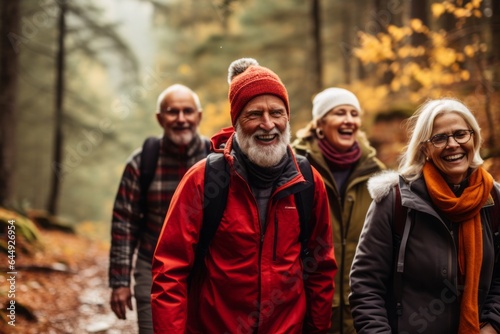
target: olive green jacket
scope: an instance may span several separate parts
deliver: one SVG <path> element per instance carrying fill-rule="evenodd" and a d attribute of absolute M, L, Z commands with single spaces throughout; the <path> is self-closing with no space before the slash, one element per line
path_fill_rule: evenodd
<path fill-rule="evenodd" d="M 341 305 L 348 305 L 349 285 L 349 275 L 357 244 L 364 222 L 367 211 L 372 200 L 367 188 L 367 181 L 373 174 L 385 169 L 384 164 L 377 158 L 375 149 L 371 147 L 366 139 L 362 138 L 358 139 L 362 154 L 358 162 L 353 169 L 346 182 L 344 199 L 341 197 L 333 176 L 318 146 L 318 140 L 315 136 L 302 139 L 297 139 L 293 142 L 292 146 L 296 153 L 307 157 L 310 162 L 322 175 L 328 194 L 333 235 L 335 256 L 338 264 L 338 270 L 335 280 L 335 293 L 332 306 L 337 307 Z"/>

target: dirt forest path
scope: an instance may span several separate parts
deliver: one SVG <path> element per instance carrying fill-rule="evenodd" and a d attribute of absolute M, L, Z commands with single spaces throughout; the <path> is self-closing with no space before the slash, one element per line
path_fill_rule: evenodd
<path fill-rule="evenodd" d="M 40 231 L 40 245 L 29 255 L 23 254 L 19 248 L 16 254 L 15 298 L 8 298 L 7 259 L 0 263 L 1 272 L 0 277 L 0 333 L 45 334 L 57 334 L 61 333 L 82 334 L 94 333 L 111 334 L 137 334 L 135 311 L 128 311 L 126 320 L 118 320 L 109 307 L 110 290 L 107 284 L 108 256 L 108 247 L 105 243 L 93 241 L 76 235 L 57 231 Z M 6 309 L 11 300 L 15 300 L 15 326 L 12 326 L 12 318 L 7 317 Z"/>

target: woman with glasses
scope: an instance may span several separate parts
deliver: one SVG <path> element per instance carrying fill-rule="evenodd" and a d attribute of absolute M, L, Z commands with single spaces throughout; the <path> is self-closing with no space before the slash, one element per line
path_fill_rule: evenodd
<path fill-rule="evenodd" d="M 461 334 L 482 333 L 500 333 L 500 268 L 496 260 L 500 252 L 495 252 L 495 235 L 498 231 L 500 186 L 483 167 L 479 152 L 482 139 L 479 125 L 470 110 L 458 100 L 445 98 L 425 102 L 409 120 L 410 140 L 401 160 L 398 172 L 385 172 L 370 179 L 368 185 L 373 201 L 367 214 L 350 275 L 351 293 L 349 298 L 357 333 L 457 333 Z"/>

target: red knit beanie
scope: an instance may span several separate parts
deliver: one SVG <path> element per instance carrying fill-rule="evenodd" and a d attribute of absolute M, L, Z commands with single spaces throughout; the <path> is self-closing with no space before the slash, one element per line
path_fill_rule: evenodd
<path fill-rule="evenodd" d="M 284 102 L 288 117 L 290 113 L 288 97 L 287 91 L 280 79 L 274 72 L 267 68 L 260 66 L 256 60 L 251 58 L 242 58 L 232 62 L 229 67 L 228 72 L 228 83 L 230 84 L 228 97 L 231 109 L 231 119 L 234 126 L 239 115 L 247 103 L 256 96 L 268 94 L 274 95 L 278 97 Z"/>

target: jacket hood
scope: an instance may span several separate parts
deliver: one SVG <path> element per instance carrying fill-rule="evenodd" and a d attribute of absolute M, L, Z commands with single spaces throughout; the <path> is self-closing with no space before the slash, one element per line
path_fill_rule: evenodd
<path fill-rule="evenodd" d="M 226 144 L 231 136 L 235 131 L 234 127 L 227 127 L 222 129 L 211 137 L 210 142 L 211 140 L 211 151 L 216 152 L 222 152 Z"/>
<path fill-rule="evenodd" d="M 367 185 L 370 195 L 375 202 L 380 202 L 383 198 L 387 196 L 392 188 L 399 182 L 399 175 L 396 171 L 392 170 L 386 170 L 376 174 L 369 179 Z"/>

